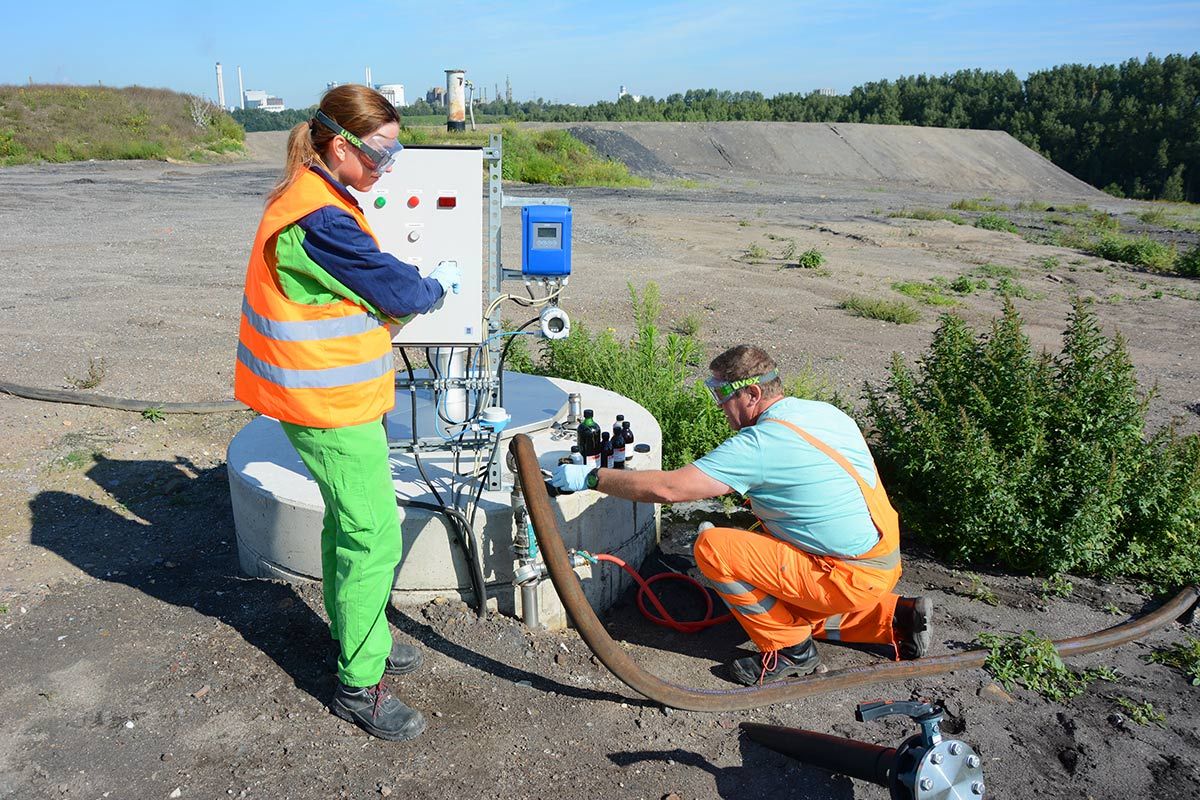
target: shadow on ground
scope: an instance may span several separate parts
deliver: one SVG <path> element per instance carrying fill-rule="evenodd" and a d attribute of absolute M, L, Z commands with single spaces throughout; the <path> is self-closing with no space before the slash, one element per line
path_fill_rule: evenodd
<path fill-rule="evenodd" d="M 670 761 L 704 771 L 714 777 L 716 796 L 730 800 L 751 797 L 802 797 L 814 800 L 849 800 L 854 797 L 854 786 L 849 778 L 801 763 L 772 752 L 735 731 L 729 731 L 730 736 L 740 736 L 741 765 L 720 768 L 700 754 L 682 749 L 610 753 L 608 757 L 613 763 L 623 767 L 639 764 L 658 762 L 665 765 Z"/>

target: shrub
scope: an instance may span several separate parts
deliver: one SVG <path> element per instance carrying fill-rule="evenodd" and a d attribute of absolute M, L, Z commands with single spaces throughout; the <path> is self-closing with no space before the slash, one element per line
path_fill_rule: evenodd
<path fill-rule="evenodd" d="M 663 470 L 681 467 L 715 447 L 732 434 L 724 415 L 702 383 L 692 377 L 705 372 L 703 345 L 692 336 L 670 333 L 664 336 L 658 327 L 662 311 L 657 284 L 648 283 L 640 297 L 631 284 L 629 288 L 635 333 L 628 341 L 620 341 L 611 329 L 593 334 L 583 323 L 575 322 L 567 339 L 542 342 L 540 356 L 529 360 L 527 371 L 595 385 L 622 394 L 646 408 L 658 420 L 663 436 Z M 789 395 L 840 403 L 840 399 L 808 368 L 783 381 Z M 509 360 L 509 369 L 518 366 Z"/>
<path fill-rule="evenodd" d="M 1197 245 L 1182 255 L 1180 255 L 1175 265 L 1175 272 L 1182 276 L 1195 278 L 1200 277 L 1200 245 Z"/>
<path fill-rule="evenodd" d="M 977 337 L 958 316 L 945 315 L 916 371 L 895 354 L 885 386 L 865 386 L 868 419 L 873 427 L 873 451 L 910 532 L 934 546 L 950 561 L 991 563 L 1044 575 L 1066 572 L 1143 578 L 1161 589 L 1200 578 L 1200 436 L 1180 437 L 1169 427 L 1143 439 L 1147 398 L 1140 393 L 1123 339 L 1105 337 L 1088 305 L 1076 300 L 1060 355 L 1034 354 L 1014 306 L 1006 299 L 1004 313 Z"/>
<path fill-rule="evenodd" d="M 975 222 L 975 227 L 995 231 L 1003 231 L 1013 233 L 1017 233 L 1018 229 L 1011 221 L 1004 217 L 994 213 L 985 213 Z"/>
<path fill-rule="evenodd" d="M 839 303 L 838 307 L 853 315 L 900 324 L 912 323 L 920 320 L 921 316 L 920 312 L 904 301 L 896 301 L 852 295 Z"/>
<path fill-rule="evenodd" d="M 525 131 L 511 123 L 503 126 L 503 179 L 553 185 L 607 186 L 650 186 L 649 180 L 631 174 L 623 163 L 601 158 L 585 143 L 563 130 Z"/>

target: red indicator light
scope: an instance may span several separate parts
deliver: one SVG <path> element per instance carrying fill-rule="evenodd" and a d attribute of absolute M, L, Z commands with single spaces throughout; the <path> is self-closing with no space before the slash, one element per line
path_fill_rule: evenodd
<path fill-rule="evenodd" d="M 455 208 L 457 204 L 457 199 L 453 196 L 443 196 L 438 198 L 437 203 L 437 207 L 440 209 L 444 209 Z"/>
<path fill-rule="evenodd" d="M 408 208 L 414 208 L 418 206 L 420 201 L 417 196 L 410 196 L 407 202 Z"/>

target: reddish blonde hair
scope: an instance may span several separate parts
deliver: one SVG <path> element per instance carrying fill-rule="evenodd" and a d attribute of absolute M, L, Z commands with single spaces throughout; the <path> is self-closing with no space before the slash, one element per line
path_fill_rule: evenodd
<path fill-rule="evenodd" d="M 347 84 L 332 88 L 323 95 L 318 106 L 321 111 L 351 133 L 363 137 L 390 122 L 400 122 L 400 117 L 395 107 L 380 93 L 366 86 L 355 84 Z M 296 125 L 289 134 L 284 172 L 283 176 L 266 198 L 268 203 L 281 196 L 310 165 L 326 166 L 322 155 L 336 134 L 323 125 L 310 120 Z"/>

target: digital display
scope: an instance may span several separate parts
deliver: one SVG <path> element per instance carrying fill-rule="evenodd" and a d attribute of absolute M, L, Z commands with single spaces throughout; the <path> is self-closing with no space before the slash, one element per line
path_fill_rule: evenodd
<path fill-rule="evenodd" d="M 534 235 L 532 246 L 534 250 L 560 250 L 562 246 L 562 228 L 560 223 L 551 223 L 547 224 L 533 224 L 533 231 Z"/>

